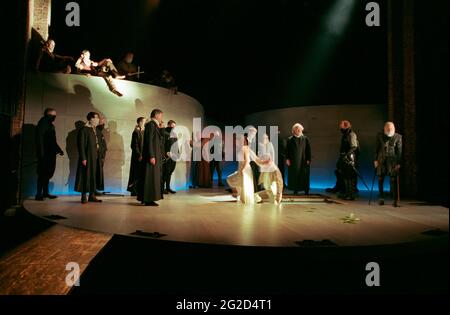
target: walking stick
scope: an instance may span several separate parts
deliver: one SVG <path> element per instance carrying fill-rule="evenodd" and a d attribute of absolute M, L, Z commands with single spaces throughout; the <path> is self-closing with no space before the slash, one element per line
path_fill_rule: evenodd
<path fill-rule="evenodd" d="M 373 191 L 375 180 L 377 173 L 377 168 L 375 168 L 374 172 L 373 181 L 372 179 L 372 184 L 369 197 L 369 203 L 367 204 L 371 205 L 371 202 Z"/>
<path fill-rule="evenodd" d="M 360 173 L 359 174 L 359 170 L 358 172 L 354 166 L 353 168 L 354 170 L 357 175 L 363 184 L 366 188 L 368 191 L 369 189 L 369 188 L 366 183 L 364 179 Z"/>
<path fill-rule="evenodd" d="M 397 181 L 397 192 L 396 203 L 397 205 L 395 206 L 399 207 L 400 205 L 400 185 L 399 176 L 398 173 L 396 177 Z"/>
<path fill-rule="evenodd" d="M 369 188 L 366 183 L 364 179 L 357 169 L 356 170 L 355 163 L 347 158 L 344 158 L 344 162 L 351 166 L 353 170 L 360 179 L 363 184 L 366 188 L 368 191 L 369 189 Z"/>

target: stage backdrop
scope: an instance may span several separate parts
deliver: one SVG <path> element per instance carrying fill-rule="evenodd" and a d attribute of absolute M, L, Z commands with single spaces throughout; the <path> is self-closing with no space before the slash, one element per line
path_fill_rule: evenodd
<path fill-rule="evenodd" d="M 28 75 L 27 82 L 24 133 L 24 154 L 22 191 L 24 197 L 35 195 L 36 167 L 35 160 L 35 127 L 42 115 L 45 108 L 51 107 L 57 110 L 57 118 L 55 123 L 58 143 L 64 151 L 65 155 L 57 158 L 56 172 L 50 183 L 51 192 L 58 194 L 72 194 L 74 185 L 78 156 L 76 146 L 77 125 L 84 125 L 87 113 L 91 111 L 99 112 L 106 120 L 106 128 L 105 133 L 108 146 L 107 156 L 104 168 L 106 191 L 115 192 L 126 192 L 129 174 L 129 163 L 131 156 L 130 144 L 132 132 L 136 124 L 136 118 L 140 116 L 149 117 L 152 109 L 157 108 L 163 110 L 165 123 L 172 118 L 178 125 L 182 125 L 192 129 L 192 117 L 199 117 L 204 118 L 204 110 L 200 103 L 193 98 L 182 93 L 175 95 L 166 89 L 155 86 L 129 81 L 115 81 L 118 89 L 125 95 L 120 98 L 109 91 L 104 80 L 99 77 L 89 77 L 76 75 L 33 73 Z M 188 179 L 189 168 L 187 163 L 179 161 L 173 179 L 175 188 L 186 188 Z"/>
<path fill-rule="evenodd" d="M 246 123 L 258 126 L 278 126 L 283 137 L 291 136 L 291 128 L 294 123 L 299 122 L 305 127 L 304 133 L 310 140 L 312 151 L 311 182 L 312 188 L 321 188 L 332 187 L 335 182 L 334 172 L 339 152 L 341 134 L 338 125 L 340 120 L 348 120 L 352 123 L 353 129 L 357 134 L 361 148 L 359 168 L 366 182 L 370 186 L 374 172 L 373 167 L 373 159 L 376 134 L 382 130 L 386 116 L 385 105 L 326 105 L 322 106 L 314 106 L 294 107 L 255 113 L 246 117 Z M 357 186 L 361 189 L 365 189 L 360 180 Z"/>

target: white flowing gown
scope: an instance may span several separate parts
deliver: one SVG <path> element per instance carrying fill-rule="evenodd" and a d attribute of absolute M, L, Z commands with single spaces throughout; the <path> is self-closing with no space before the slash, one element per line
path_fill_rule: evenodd
<path fill-rule="evenodd" d="M 250 165 L 250 161 L 249 146 L 243 146 L 241 153 L 242 158 L 239 162 L 238 170 L 227 177 L 227 181 L 230 187 L 236 188 L 240 201 L 243 203 L 250 204 L 255 204 L 254 188 L 253 183 L 253 175 L 252 170 Z"/>

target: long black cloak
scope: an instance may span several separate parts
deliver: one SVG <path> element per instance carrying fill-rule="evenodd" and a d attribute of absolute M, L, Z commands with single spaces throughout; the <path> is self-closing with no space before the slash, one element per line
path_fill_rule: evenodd
<path fill-rule="evenodd" d="M 51 121 L 49 116 L 43 116 L 39 121 L 36 128 L 35 140 L 36 142 L 36 152 L 38 164 L 37 167 L 37 172 L 39 176 L 42 176 L 50 179 L 54 175 L 56 164 L 56 154 L 62 154 L 63 152 L 57 143 L 56 138 L 56 134 L 54 125 Z"/>
<path fill-rule="evenodd" d="M 95 193 L 96 189 L 96 173 L 98 154 L 98 140 L 96 134 L 95 129 L 87 124 L 79 130 L 77 138 L 77 145 L 79 156 L 75 188 L 76 191 L 84 193 Z M 83 167 L 82 163 L 83 159 L 87 161 L 87 165 Z"/>
<path fill-rule="evenodd" d="M 164 136 L 155 121 L 152 120 L 146 124 L 144 135 L 143 154 L 143 178 L 141 179 L 142 185 L 140 185 L 138 196 L 138 200 L 146 203 L 163 199 L 161 182 L 162 172 L 163 143 Z M 153 165 L 150 162 L 150 158 L 155 158 L 157 164 Z"/>
<path fill-rule="evenodd" d="M 137 187 L 137 183 L 141 174 L 143 170 L 142 165 L 140 159 L 143 155 L 143 148 L 144 132 L 138 127 L 136 127 L 133 132 L 132 135 L 131 145 L 130 145 L 132 152 L 130 164 L 130 168 L 128 186 L 127 190 L 131 192 L 136 192 Z"/>
<path fill-rule="evenodd" d="M 297 137 L 293 136 L 289 137 L 287 142 L 286 159 L 290 160 L 291 164 L 288 168 L 288 189 L 296 191 L 303 191 L 308 192 L 310 185 L 310 167 L 307 163 L 307 161 L 311 161 L 311 149 L 309 141 L 306 136 L 302 135 L 303 136 Z"/>

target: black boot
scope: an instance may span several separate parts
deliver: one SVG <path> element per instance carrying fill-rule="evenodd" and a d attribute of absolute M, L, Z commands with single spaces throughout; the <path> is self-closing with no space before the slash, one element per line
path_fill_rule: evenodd
<path fill-rule="evenodd" d="M 175 191 L 170 188 L 171 180 L 171 175 L 173 174 L 169 174 L 167 177 L 166 184 L 166 190 L 164 190 L 168 193 L 172 194 L 176 194 L 176 191 Z"/>
<path fill-rule="evenodd" d="M 46 178 L 43 182 L 43 196 L 44 198 L 55 199 L 58 197 L 54 195 L 51 195 L 49 192 L 49 179 Z"/>
<path fill-rule="evenodd" d="M 384 189 L 383 185 L 384 181 L 384 177 L 380 177 L 382 176 L 378 177 L 378 183 L 379 195 L 379 199 L 378 204 L 381 205 L 379 206 L 384 205 Z"/>
<path fill-rule="evenodd" d="M 336 185 L 332 188 L 328 188 L 324 191 L 331 193 L 335 193 L 338 192 L 338 189 Z"/>
<path fill-rule="evenodd" d="M 345 200 L 355 200 L 355 198 L 353 192 L 353 184 L 351 179 L 345 179 L 345 187 L 346 193 Z"/>
<path fill-rule="evenodd" d="M 94 202 L 99 203 L 103 201 L 101 200 L 96 198 L 95 193 L 91 193 L 89 196 L 88 201 L 90 202 Z"/>
<path fill-rule="evenodd" d="M 390 180 L 390 184 L 393 197 L 394 200 L 393 205 L 395 207 L 400 207 L 398 193 L 397 182 L 397 178 L 395 177 L 391 177 Z"/>
<path fill-rule="evenodd" d="M 37 181 L 37 191 L 35 196 L 35 200 L 42 201 L 44 200 L 43 193 L 43 188 L 42 179 L 39 175 Z"/>

